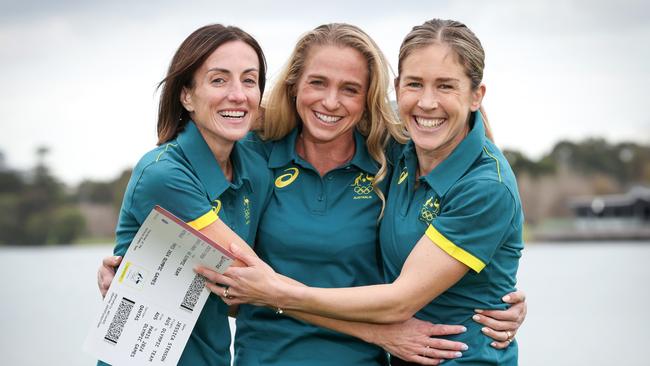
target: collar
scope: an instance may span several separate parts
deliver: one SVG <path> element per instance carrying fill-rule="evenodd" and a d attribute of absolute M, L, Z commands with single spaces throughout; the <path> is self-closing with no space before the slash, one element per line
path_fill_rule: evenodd
<path fill-rule="evenodd" d="M 206 142 L 193 121 L 189 121 L 182 132 L 180 132 L 176 139 L 186 157 L 211 199 L 217 198 L 227 189 L 231 186 L 236 189 L 240 187 L 246 181 L 249 189 L 251 189 L 249 174 L 245 164 L 241 162 L 241 148 L 238 142 L 234 144 L 230 159 L 233 166 L 233 180 L 232 184 L 227 180 L 213 154 Z"/>
<path fill-rule="evenodd" d="M 272 149 L 269 156 L 268 165 L 272 169 L 284 167 L 292 161 L 298 161 L 298 156 L 295 150 L 296 140 L 299 133 L 299 128 L 294 128 L 287 136 L 273 143 Z"/>
<path fill-rule="evenodd" d="M 476 160 L 481 153 L 486 140 L 482 116 L 477 112 L 472 112 L 470 119 L 470 124 L 471 128 L 468 134 L 444 161 L 437 166 L 427 175 L 420 178 L 421 181 L 425 181 L 428 185 L 434 189 L 439 196 L 444 196 L 453 184 L 457 182 Z M 409 141 L 401 157 L 401 166 L 415 166 L 413 174 L 417 168 L 417 158 L 413 142 Z M 413 158 L 416 162 L 416 164 L 411 164 Z"/>
<path fill-rule="evenodd" d="M 298 136 L 301 131 L 300 126 L 292 130 L 287 136 L 273 144 L 272 152 L 270 153 L 268 166 L 273 169 L 283 167 L 292 162 L 298 162 L 302 160 L 298 155 L 295 148 Z M 351 161 L 342 167 L 353 165 L 361 170 L 375 175 L 379 169 L 378 165 L 370 155 L 367 149 L 365 137 L 355 129 L 354 131 L 355 153 Z"/>
<path fill-rule="evenodd" d="M 444 161 L 442 162 L 427 175 L 423 178 L 436 192 L 440 196 L 444 196 L 451 187 L 454 184 L 463 176 L 480 155 L 485 144 L 485 132 L 481 113 L 473 112 L 470 119 L 471 130 L 468 134 Z"/>

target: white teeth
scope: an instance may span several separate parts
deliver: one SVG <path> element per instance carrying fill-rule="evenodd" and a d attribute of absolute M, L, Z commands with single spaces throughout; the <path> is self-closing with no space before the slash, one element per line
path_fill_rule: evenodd
<path fill-rule="evenodd" d="M 247 113 L 243 111 L 222 111 L 218 113 L 220 114 L 220 115 L 227 118 L 241 118 Z"/>
<path fill-rule="evenodd" d="M 331 116 L 315 112 L 316 117 L 322 121 L 328 123 L 334 123 L 340 120 L 343 117 L 335 116 Z"/>
<path fill-rule="evenodd" d="M 414 116 L 416 121 L 420 126 L 425 127 L 432 128 L 440 126 L 445 120 L 444 118 L 426 118 Z"/>

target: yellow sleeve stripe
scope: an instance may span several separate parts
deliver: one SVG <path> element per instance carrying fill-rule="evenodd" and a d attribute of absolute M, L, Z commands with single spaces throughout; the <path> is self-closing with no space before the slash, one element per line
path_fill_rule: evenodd
<path fill-rule="evenodd" d="M 210 210 L 205 214 L 198 218 L 192 221 L 187 223 L 190 226 L 195 229 L 199 231 L 211 224 L 217 220 L 218 220 L 218 216 L 216 212 L 214 210 Z"/>
<path fill-rule="evenodd" d="M 459 247 L 445 237 L 430 224 L 425 234 L 435 244 L 448 254 L 462 263 L 466 265 L 478 273 L 486 266 L 482 261 L 463 249 Z"/>

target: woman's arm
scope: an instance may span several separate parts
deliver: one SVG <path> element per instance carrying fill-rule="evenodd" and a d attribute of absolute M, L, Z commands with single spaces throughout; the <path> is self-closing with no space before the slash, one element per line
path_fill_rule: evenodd
<path fill-rule="evenodd" d="M 292 311 L 288 311 L 286 315 L 323 327 L 348 334 L 379 346 L 388 352 L 404 360 L 425 364 L 444 358 L 451 358 L 459 351 L 465 350 L 465 345 L 458 342 L 452 342 L 431 337 L 461 333 L 464 327 L 433 324 L 413 318 L 406 322 L 388 325 L 383 325 L 341 321 L 310 314 Z M 510 343 L 507 339 L 514 337 L 525 319 L 527 311 L 525 295 L 521 290 L 504 296 L 504 301 L 513 305 L 507 310 L 476 310 L 481 315 L 475 315 L 474 320 L 484 325 L 483 333 L 495 340 L 491 345 L 496 348 L 501 349 L 508 347 Z M 102 298 L 106 294 L 122 258 L 118 256 L 108 256 L 102 259 L 102 263 L 98 269 L 98 285 Z M 427 346 L 431 349 L 425 353 L 430 360 L 421 360 L 422 348 Z M 217 288 L 220 294 L 224 289 Z"/>
<path fill-rule="evenodd" d="M 229 294 L 234 297 L 230 303 L 249 303 L 302 311 L 344 320 L 384 323 L 404 322 L 410 318 L 420 309 L 463 277 L 469 269 L 466 265 L 454 259 L 436 245 L 425 235 L 419 240 L 407 259 L 398 278 L 391 284 L 336 289 L 312 288 L 288 283 L 284 281 L 267 265 L 253 255 L 243 253 L 236 248 L 231 248 L 233 253 L 245 262 L 249 267 L 229 268 L 225 276 L 219 276 L 216 281 L 230 287 Z"/>
<path fill-rule="evenodd" d="M 449 198 L 436 219 L 414 246 L 404 264 L 398 278 L 391 284 L 339 289 L 310 288 L 283 283 L 269 267 L 252 256 L 243 260 L 250 267 L 229 269 L 222 278 L 223 284 L 232 287 L 231 294 L 243 302 L 281 307 L 347 320 L 388 323 L 404 321 L 460 280 L 471 269 L 480 272 L 496 251 L 501 247 L 503 239 L 520 217 L 517 202 L 510 190 L 499 181 L 484 180 L 459 184 L 449 191 Z M 459 244 L 472 248 L 468 251 Z"/>
<path fill-rule="evenodd" d="M 432 337 L 446 335 L 459 334 L 466 331 L 465 326 L 433 324 L 413 318 L 401 323 L 387 324 L 378 324 L 340 320 L 293 310 L 283 311 L 283 313 L 297 319 L 322 327 L 350 335 L 381 347 L 388 352 L 404 360 L 426 365 L 437 365 L 444 359 L 451 359 L 463 356 L 461 351 L 467 350 L 467 344 Z M 229 302 L 234 298 L 228 289 L 228 298 L 223 298 L 225 288 L 212 284 L 220 275 L 207 267 L 199 266 L 195 270 L 207 279 L 206 286 L 214 293 L 220 295 L 224 301 Z M 278 275 L 281 280 L 288 284 L 299 286 L 305 285 L 285 276 Z"/>
<path fill-rule="evenodd" d="M 352 322 L 328 318 L 306 313 L 289 310 L 284 313 L 297 319 L 319 326 L 347 334 L 379 346 L 389 353 L 407 361 L 414 362 L 425 365 L 437 365 L 444 359 L 454 359 L 462 356 L 462 351 L 469 349 L 464 343 L 452 341 L 434 337 L 463 333 L 466 329 L 462 326 L 458 326 L 434 324 L 413 318 L 401 323 L 389 324 L 376 324 L 360 322 Z"/>

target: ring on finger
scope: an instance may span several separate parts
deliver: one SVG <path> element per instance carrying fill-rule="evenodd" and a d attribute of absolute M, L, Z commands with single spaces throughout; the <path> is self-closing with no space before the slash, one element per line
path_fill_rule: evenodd
<path fill-rule="evenodd" d="M 425 345 L 425 351 L 423 356 L 425 357 L 429 357 L 428 354 L 431 347 L 427 345 L 426 347 Z"/>
<path fill-rule="evenodd" d="M 505 340 L 509 343 L 513 342 L 514 336 L 510 331 L 506 330 L 507 340 Z"/>
<path fill-rule="evenodd" d="M 223 293 L 223 297 L 227 299 L 231 299 L 233 297 L 231 296 L 230 296 L 228 292 L 229 292 L 229 287 L 225 287 Z"/>

